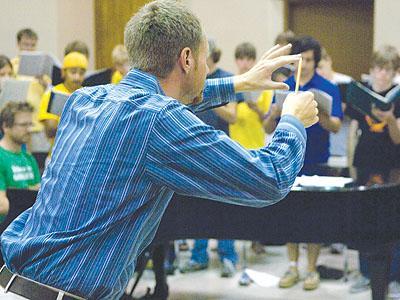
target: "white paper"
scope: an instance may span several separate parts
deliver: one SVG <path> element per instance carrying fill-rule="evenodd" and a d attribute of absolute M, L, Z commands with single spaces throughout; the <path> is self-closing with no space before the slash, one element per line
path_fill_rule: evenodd
<path fill-rule="evenodd" d="M 353 182 L 353 178 L 344 177 L 322 176 L 307 176 L 303 175 L 301 176 L 296 178 L 295 182 L 293 186 L 312 187 L 318 187 L 337 188 L 341 188 L 345 187 L 345 185 L 350 183 Z"/>
<path fill-rule="evenodd" d="M 244 271 L 249 277 L 253 282 L 262 287 L 274 287 L 278 286 L 278 285 L 280 278 L 276 276 L 271 275 L 267 273 L 257 271 L 246 268 Z"/>
<path fill-rule="evenodd" d="M 28 92 L 30 87 L 31 81 L 27 80 L 7 79 L 6 80 L 2 80 L 1 84 L 0 101 L 0 106 L 3 106 L 5 103 L 10 101 L 15 102 L 23 102 L 27 101 Z"/>
<path fill-rule="evenodd" d="M 19 75 L 34 76 L 39 76 L 46 75 L 51 78 L 54 65 L 58 65 L 59 64 L 55 57 L 47 53 L 40 52 L 36 51 L 25 51 L 20 53 L 19 57 L 20 57 L 18 72 Z"/>
<path fill-rule="evenodd" d="M 323 91 L 316 89 L 309 89 L 309 91 L 313 93 L 315 101 L 318 103 L 318 109 L 325 111 L 330 117 L 332 110 L 332 103 L 333 99 L 332 96 Z"/>

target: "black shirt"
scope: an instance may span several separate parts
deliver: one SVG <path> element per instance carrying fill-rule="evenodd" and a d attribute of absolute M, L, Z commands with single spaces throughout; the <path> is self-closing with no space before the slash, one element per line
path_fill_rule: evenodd
<path fill-rule="evenodd" d="M 354 155 L 354 160 L 353 164 L 355 167 L 362 168 L 374 169 L 377 171 L 386 171 L 400 166 L 399 158 L 399 146 L 396 146 L 392 141 L 389 134 L 388 126 L 385 126 L 381 132 L 376 132 L 372 131 L 366 119 L 365 115 L 361 114 L 350 107 L 347 112 L 351 118 L 357 120 L 361 131 L 358 144 L 357 144 Z M 396 101 L 394 109 L 394 114 L 396 118 L 400 118 L 400 101 Z M 385 96 L 393 87 L 380 93 L 380 95 Z"/>

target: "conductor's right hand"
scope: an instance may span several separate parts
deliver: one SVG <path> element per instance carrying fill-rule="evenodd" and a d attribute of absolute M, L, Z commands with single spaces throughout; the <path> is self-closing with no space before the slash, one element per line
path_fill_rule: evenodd
<path fill-rule="evenodd" d="M 319 121 L 317 103 L 314 99 L 313 93 L 309 92 L 299 92 L 297 93 L 292 93 L 288 95 L 283 104 L 282 111 L 282 115 L 291 115 L 295 117 L 301 121 L 305 128 L 309 127 L 313 125 Z"/>

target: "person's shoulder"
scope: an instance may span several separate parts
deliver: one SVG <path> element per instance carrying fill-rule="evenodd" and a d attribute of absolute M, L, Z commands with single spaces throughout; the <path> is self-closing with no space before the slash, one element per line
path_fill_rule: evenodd
<path fill-rule="evenodd" d="M 353 79 L 348 75 L 341 73 L 335 72 L 333 76 L 333 82 L 339 85 L 340 84 L 346 84 L 350 83 Z"/>
<path fill-rule="evenodd" d="M 289 77 L 284 83 L 285 83 L 289 86 L 290 90 L 293 90 L 295 86 L 295 78 L 293 75 Z"/>
<path fill-rule="evenodd" d="M 218 77 L 213 77 L 216 78 L 221 78 L 234 76 L 234 74 L 228 71 L 224 70 L 220 68 L 218 68 L 217 71 Z"/>
<path fill-rule="evenodd" d="M 339 88 L 338 88 L 337 84 L 331 82 L 320 75 L 316 73 L 315 74 L 313 78 L 314 83 L 317 87 L 317 88 L 330 94 L 330 93 L 339 92 Z"/>
<path fill-rule="evenodd" d="M 37 163 L 35 158 L 30 152 L 26 151 L 21 151 L 21 155 L 25 156 L 31 163 L 33 162 Z"/>

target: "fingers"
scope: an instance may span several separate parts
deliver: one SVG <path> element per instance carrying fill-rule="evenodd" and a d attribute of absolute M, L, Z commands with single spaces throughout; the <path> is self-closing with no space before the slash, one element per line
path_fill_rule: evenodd
<path fill-rule="evenodd" d="M 268 61 L 269 66 L 271 71 L 273 71 L 288 64 L 298 62 L 301 56 L 302 55 L 299 54 L 295 55 L 287 55 L 278 57 L 270 61 Z"/>
<path fill-rule="evenodd" d="M 280 48 L 281 46 L 278 44 L 274 46 L 265 52 L 261 58 L 261 60 L 268 59 L 270 54 L 272 53 L 276 50 Z"/>
<path fill-rule="evenodd" d="M 286 44 L 288 45 L 278 47 L 278 48 L 274 49 L 268 56 L 267 59 L 272 59 L 285 55 L 289 55 L 291 51 L 292 45 L 290 44 Z"/>
<path fill-rule="evenodd" d="M 319 117 L 317 116 L 314 117 L 308 120 L 304 121 L 304 127 L 306 128 L 310 127 L 318 122 L 319 122 Z"/>
<path fill-rule="evenodd" d="M 275 90 L 289 90 L 289 86 L 286 84 L 282 82 L 277 82 L 271 81 L 269 84 L 270 89 Z"/>

